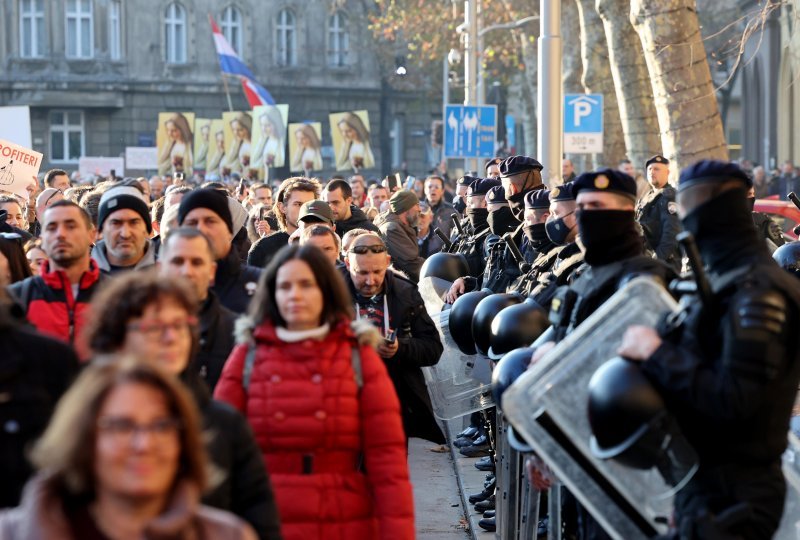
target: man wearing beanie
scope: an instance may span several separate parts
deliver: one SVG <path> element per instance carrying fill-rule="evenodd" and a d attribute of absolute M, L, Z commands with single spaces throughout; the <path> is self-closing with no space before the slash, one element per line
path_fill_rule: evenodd
<path fill-rule="evenodd" d="M 130 270 L 138 270 L 148 268 L 155 264 L 155 250 L 149 237 L 152 230 L 148 207 L 141 189 L 132 185 L 119 185 L 111 188 L 102 195 L 98 209 L 98 222 L 97 226 L 102 238 L 95 246 L 92 252 L 92 256 L 103 274 L 111 275 Z"/>
<path fill-rule="evenodd" d="M 230 205 L 239 203 L 216 189 L 204 188 L 190 192 L 181 200 L 178 212 L 178 224 L 183 227 L 196 228 L 206 236 L 212 246 L 217 265 L 212 291 L 217 295 L 223 306 L 234 312 L 241 314 L 245 312 L 256 289 L 260 273 L 259 269 L 242 263 L 236 248 L 232 243 L 234 236 L 234 220 Z"/>
<path fill-rule="evenodd" d="M 376 218 L 376 224 L 384 237 L 395 268 L 405 273 L 414 283 L 418 282 L 420 270 L 424 260 L 419 254 L 416 228 L 418 224 L 420 212 L 419 199 L 413 191 L 407 190 L 400 190 L 393 194 L 389 201 L 390 209 Z"/>
<path fill-rule="evenodd" d="M 718 161 L 701 161 L 682 171 L 677 194 L 677 211 L 685 230 L 694 236 L 703 262 L 708 269 L 710 298 L 690 302 L 678 328 L 663 337 L 648 327 L 632 326 L 626 330 L 619 353 L 632 360 L 641 361 L 642 370 L 662 396 L 699 458 L 699 469 L 675 497 L 675 519 L 681 538 L 772 538 L 781 520 L 786 488 L 780 460 L 787 444 L 787 433 L 800 377 L 800 344 L 797 329 L 800 322 L 800 293 L 796 279 L 776 265 L 755 230 L 746 196 L 751 180 L 737 165 Z M 730 519 L 713 519 L 729 510 Z"/>

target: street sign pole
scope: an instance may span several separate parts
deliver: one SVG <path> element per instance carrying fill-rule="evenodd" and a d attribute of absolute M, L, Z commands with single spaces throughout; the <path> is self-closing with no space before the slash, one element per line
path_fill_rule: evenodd
<path fill-rule="evenodd" d="M 478 105 L 477 96 L 477 64 L 479 60 L 477 48 L 478 44 L 477 0 L 465 0 L 464 9 L 465 20 L 464 25 L 466 32 L 464 61 L 465 71 L 465 105 Z M 464 164 L 465 174 L 469 169 L 474 167 L 475 160 L 466 159 Z"/>
<path fill-rule="evenodd" d="M 543 165 L 542 178 L 547 185 L 552 187 L 561 184 L 561 163 L 563 152 L 563 93 L 561 73 L 562 53 L 562 46 L 560 34 L 561 14 L 561 0 L 541 0 L 540 35 L 538 42 L 538 118 L 537 122 L 538 140 L 537 157 Z"/>

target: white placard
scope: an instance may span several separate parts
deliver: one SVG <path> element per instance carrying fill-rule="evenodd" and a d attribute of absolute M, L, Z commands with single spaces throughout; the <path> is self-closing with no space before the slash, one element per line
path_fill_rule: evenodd
<path fill-rule="evenodd" d="M 603 152 L 603 133 L 564 133 L 564 153 L 590 154 Z"/>
<path fill-rule="evenodd" d="M 19 195 L 28 201 L 29 195 L 27 189 L 38 173 L 42 162 L 42 154 L 9 141 L 0 139 L 0 190 Z"/>
<path fill-rule="evenodd" d="M 0 139 L 12 142 L 25 148 L 32 147 L 31 129 L 30 120 L 30 110 L 28 106 L 10 106 L 6 107 L 0 107 Z"/>
<path fill-rule="evenodd" d="M 125 152 L 125 162 L 127 170 L 155 170 L 157 167 L 157 157 L 158 147 L 126 147 Z"/>
<path fill-rule="evenodd" d="M 84 177 L 93 175 L 98 176 L 107 176 L 113 169 L 118 177 L 124 175 L 124 159 L 120 157 L 81 157 L 79 160 L 79 173 Z"/>

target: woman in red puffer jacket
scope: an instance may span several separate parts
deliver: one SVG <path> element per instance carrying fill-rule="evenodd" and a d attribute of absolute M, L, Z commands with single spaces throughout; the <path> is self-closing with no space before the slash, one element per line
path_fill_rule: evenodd
<path fill-rule="evenodd" d="M 280 514 L 283 535 L 286 540 L 325 540 L 414 539 L 413 501 L 408 472 L 405 441 L 398 400 L 385 367 L 368 341 L 376 336 L 368 330 L 358 332 L 351 327 L 352 304 L 342 278 L 322 252 L 312 246 L 290 246 L 279 252 L 264 273 L 250 308 L 248 324 L 224 368 L 213 397 L 227 402 L 246 414 L 268 466 Z"/>

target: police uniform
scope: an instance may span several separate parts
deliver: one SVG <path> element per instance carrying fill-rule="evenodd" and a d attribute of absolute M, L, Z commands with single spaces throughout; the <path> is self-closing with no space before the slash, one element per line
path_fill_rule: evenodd
<path fill-rule="evenodd" d="M 699 456 L 699 470 L 675 497 L 675 512 L 681 538 L 697 535 L 731 538 L 771 538 L 780 521 L 784 503 L 785 483 L 781 470 L 781 455 L 786 447 L 790 416 L 800 380 L 800 338 L 796 328 L 800 320 L 800 295 L 795 278 L 782 270 L 770 257 L 752 225 L 744 193 L 750 180 L 737 165 L 716 161 L 701 161 L 681 173 L 679 192 L 702 183 L 740 180 L 742 188 L 728 190 L 696 208 L 682 219 L 684 228 L 695 235 L 699 251 L 708 270 L 712 297 L 705 303 L 698 301 L 689 304 L 680 325 L 661 327 L 662 344 L 642 365 L 642 369 L 663 396 L 668 407 Z M 713 519 L 726 512 L 726 524 Z"/>
<path fill-rule="evenodd" d="M 679 219 L 677 215 L 676 193 L 674 188 L 668 184 L 660 189 L 652 189 L 642 197 L 637 207 L 636 219 L 642 227 L 649 247 L 659 259 L 676 269 L 680 268 L 681 258 L 680 251 L 676 236 L 681 230 Z M 668 165 L 669 161 L 661 155 L 656 155 L 647 160 L 645 167 L 653 163 Z"/>
<path fill-rule="evenodd" d="M 779 247 L 786 243 L 780 226 L 767 214 L 762 212 L 752 212 L 752 217 L 753 223 L 761 239 L 766 242 L 768 248 L 772 253 Z"/>
<path fill-rule="evenodd" d="M 490 227 L 495 227 L 491 235 L 487 240 L 488 256 L 485 269 L 480 284 L 481 288 L 487 288 L 496 293 L 504 293 L 506 290 L 521 273 L 519 265 L 508 248 L 506 242 L 501 236 L 510 231 L 516 239 L 521 236 L 521 224 L 515 220 L 508 206 L 499 210 L 496 215 L 502 214 L 508 217 L 507 228 L 498 231 L 498 223 L 491 223 L 492 213 L 490 211 Z M 507 204 L 502 185 L 490 189 L 486 196 L 487 204 Z M 509 227 L 513 225 L 513 230 Z"/>
<path fill-rule="evenodd" d="M 481 276 L 484 271 L 489 253 L 487 241 L 491 234 L 486 218 L 488 211 L 484 209 L 473 209 L 467 208 L 465 220 L 467 225 L 472 232 L 460 239 L 454 247 L 454 252 L 463 254 L 468 262 L 470 276 Z M 467 191 L 467 197 L 478 196 L 485 196 L 491 188 L 501 185 L 498 179 L 475 179 L 470 185 Z"/>

